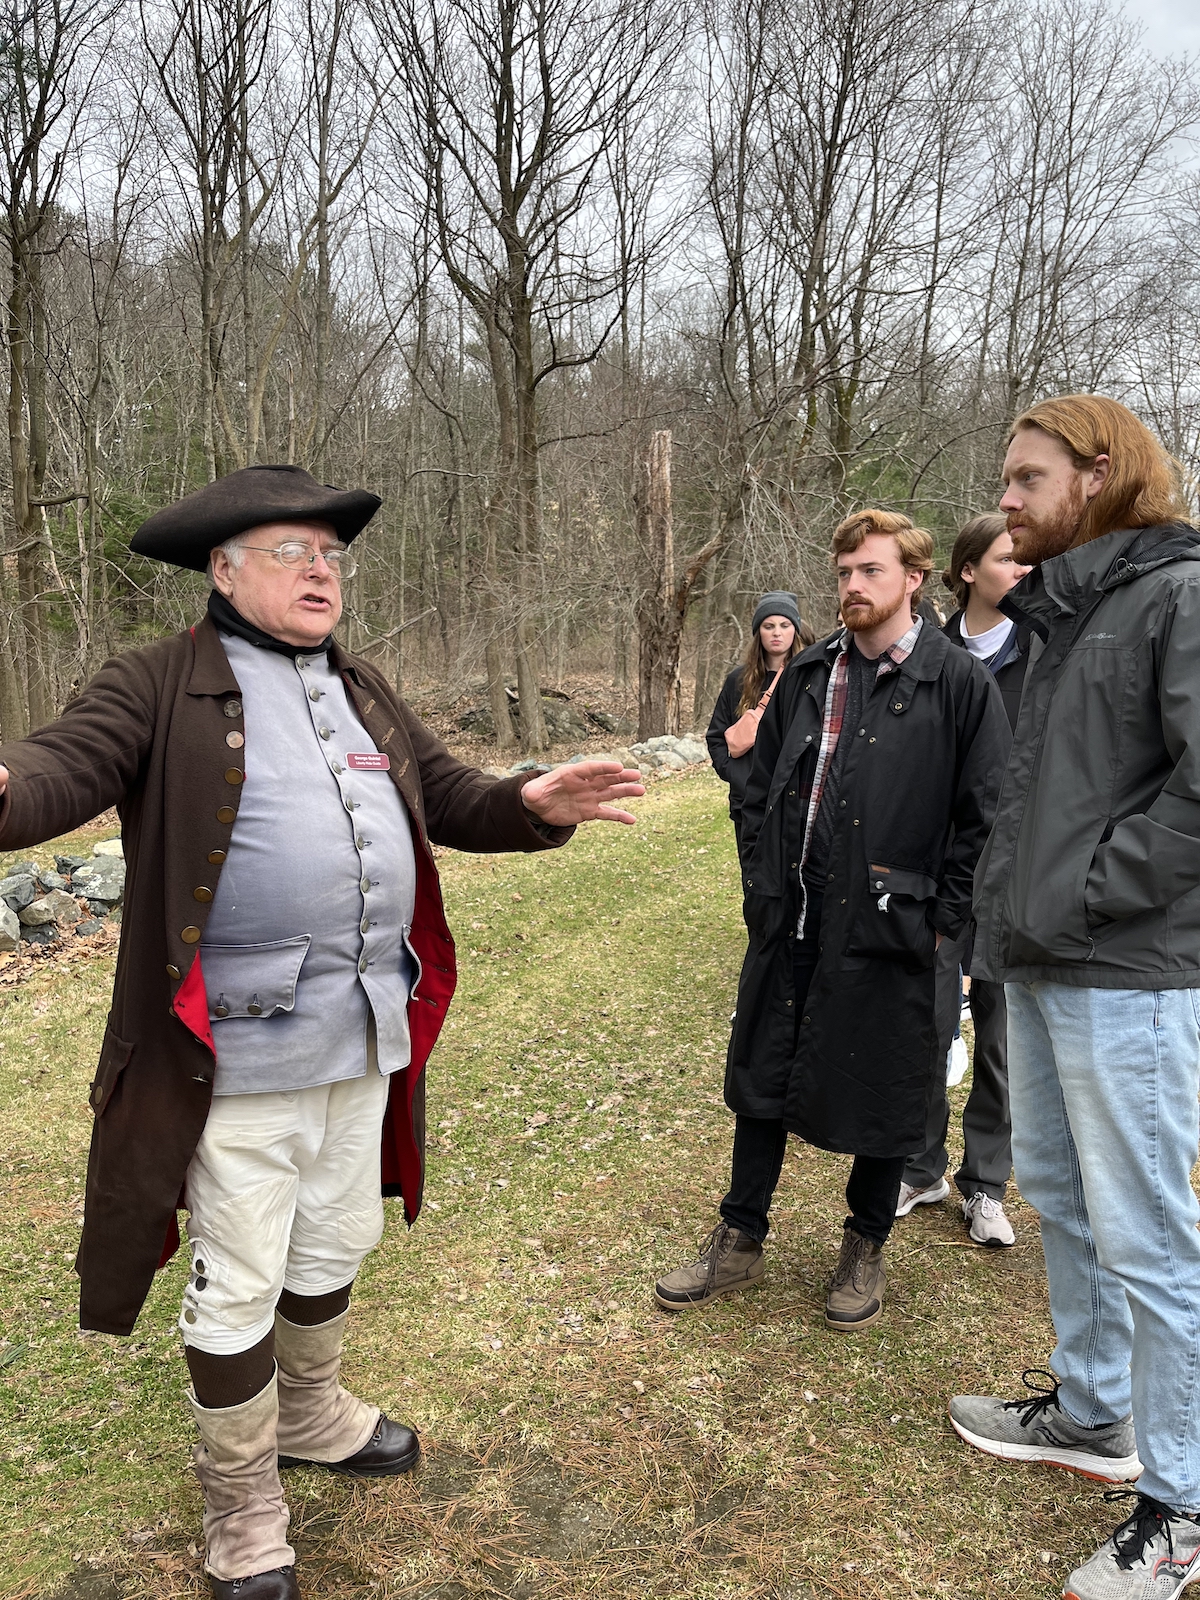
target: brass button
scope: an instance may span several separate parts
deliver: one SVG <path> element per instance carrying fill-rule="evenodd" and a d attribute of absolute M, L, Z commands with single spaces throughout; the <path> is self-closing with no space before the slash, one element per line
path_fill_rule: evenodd
<path fill-rule="evenodd" d="M 230 748 L 239 749 L 243 747 L 245 742 L 244 735 L 238 731 L 234 730 L 229 732 L 226 736 L 225 742 Z"/>
<path fill-rule="evenodd" d="M 357 849 L 361 850 L 364 846 L 366 842 L 364 838 L 361 834 L 356 834 L 354 842 Z"/>
<path fill-rule="evenodd" d="M 232 719 L 242 715 L 243 708 L 241 702 L 236 699 L 231 699 L 224 702 L 223 711 L 225 716 Z"/>
<path fill-rule="evenodd" d="M 198 886 L 193 891 L 193 898 L 197 901 L 203 903 L 211 902 L 213 898 L 213 894 L 212 890 L 205 886 Z"/>
<path fill-rule="evenodd" d="M 367 958 L 363 955 L 358 964 L 359 973 L 364 975 L 367 970 L 369 963 Z"/>
<path fill-rule="evenodd" d="M 194 1324 L 197 1320 L 197 1313 L 193 1310 L 189 1308 L 184 1311 L 184 1319 L 189 1325 Z"/>
<path fill-rule="evenodd" d="M 360 923 L 360 931 L 364 936 L 368 933 L 371 925 L 369 917 L 364 916 Z"/>
<path fill-rule="evenodd" d="M 229 1016 L 229 1008 L 222 994 L 214 1007 L 214 1014 L 219 1019 L 223 1019 Z"/>
<path fill-rule="evenodd" d="M 364 875 L 360 881 L 360 889 L 363 894 L 367 893 L 371 886 L 371 881 L 368 876 Z"/>
<path fill-rule="evenodd" d="M 327 727 L 320 727 L 318 730 L 319 734 L 322 739 L 327 741 L 331 736 L 331 730 Z"/>
<path fill-rule="evenodd" d="M 247 1006 L 247 1011 L 250 1016 L 261 1016 L 263 1007 L 256 992 L 251 1001 Z"/>
<path fill-rule="evenodd" d="M 341 765 L 336 762 L 331 762 L 331 769 L 335 775 L 341 775 L 344 769 Z"/>
<path fill-rule="evenodd" d="M 316 702 L 322 698 L 324 692 L 314 687 L 309 690 L 309 697 L 311 701 Z"/>
<path fill-rule="evenodd" d="M 219 865 L 223 864 L 226 860 L 227 854 L 224 850 L 213 850 L 208 853 L 207 859 L 210 864 Z"/>
<path fill-rule="evenodd" d="M 235 808 L 228 806 L 221 806 L 216 813 L 216 820 L 221 823 L 226 824 L 230 824 L 234 822 L 237 814 Z"/>
<path fill-rule="evenodd" d="M 244 779 L 244 772 L 236 768 L 229 768 L 224 773 L 225 781 L 232 785 L 239 785 Z"/>
<path fill-rule="evenodd" d="M 894 705 L 894 709 L 898 711 L 903 709 L 903 702 L 896 702 Z"/>
<path fill-rule="evenodd" d="M 193 925 L 189 925 L 182 929 L 180 936 L 183 942 L 190 944 L 198 943 L 201 937 L 201 932 L 199 928 Z"/>
<path fill-rule="evenodd" d="M 177 980 L 181 978 L 181 971 L 174 963 L 168 963 L 166 969 L 168 976 L 173 980 Z"/>

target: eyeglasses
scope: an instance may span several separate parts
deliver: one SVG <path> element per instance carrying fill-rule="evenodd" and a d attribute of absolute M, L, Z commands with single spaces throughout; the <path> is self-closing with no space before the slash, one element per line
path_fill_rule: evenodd
<path fill-rule="evenodd" d="M 340 578 L 351 578 L 356 570 L 356 563 L 353 556 L 345 546 L 335 546 L 325 550 L 314 550 L 309 544 L 299 541 L 288 541 L 277 547 L 264 547 L 244 546 L 240 547 L 273 555 L 284 567 L 293 570 L 311 571 L 318 557 L 322 557 L 335 575 Z"/>

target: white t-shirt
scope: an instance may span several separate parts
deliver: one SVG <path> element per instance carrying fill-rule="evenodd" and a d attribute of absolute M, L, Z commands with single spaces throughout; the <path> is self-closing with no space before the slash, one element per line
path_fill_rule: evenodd
<path fill-rule="evenodd" d="M 959 626 L 964 645 L 970 653 L 981 660 L 986 661 L 994 657 L 1007 641 L 1011 631 L 1016 625 L 1014 621 L 1006 618 L 999 624 L 983 633 L 976 635 L 968 634 L 966 627 L 966 617 L 965 612 L 960 616 Z"/>

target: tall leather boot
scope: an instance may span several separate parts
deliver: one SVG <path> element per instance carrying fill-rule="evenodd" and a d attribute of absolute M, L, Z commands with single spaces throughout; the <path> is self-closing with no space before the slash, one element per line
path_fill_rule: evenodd
<path fill-rule="evenodd" d="M 278 1446 L 280 1467 L 314 1464 L 345 1475 L 371 1477 L 395 1475 L 414 1468 L 421 1454 L 415 1431 L 388 1419 L 379 1409 L 358 1399 L 338 1383 L 346 1312 L 317 1326 L 300 1326 L 275 1313 L 275 1352 L 278 1365 L 279 1399 Z"/>
<path fill-rule="evenodd" d="M 216 1410 L 201 1406 L 189 1390 L 188 1398 L 203 1442 L 193 1449 L 196 1472 L 204 1491 L 205 1568 L 215 1600 L 300 1600 L 295 1573 L 295 1553 L 286 1538 L 289 1515 L 279 1478 L 277 1456 L 278 1390 L 274 1375 L 262 1392 L 240 1405 Z"/>

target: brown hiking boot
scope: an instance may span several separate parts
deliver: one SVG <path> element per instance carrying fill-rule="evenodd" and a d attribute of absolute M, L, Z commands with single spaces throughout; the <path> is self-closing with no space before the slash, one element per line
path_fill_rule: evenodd
<path fill-rule="evenodd" d="M 655 1298 L 659 1306 L 670 1311 L 677 1311 L 706 1304 L 719 1297 L 755 1285 L 765 1270 L 762 1246 L 737 1229 L 722 1221 L 708 1238 L 698 1259 L 658 1280 L 655 1287 Z"/>
<path fill-rule="evenodd" d="M 834 1331 L 854 1332 L 872 1325 L 882 1314 L 886 1284 L 883 1246 L 847 1227 L 844 1231 L 840 1257 L 826 1298 L 825 1315 L 827 1326 Z"/>

